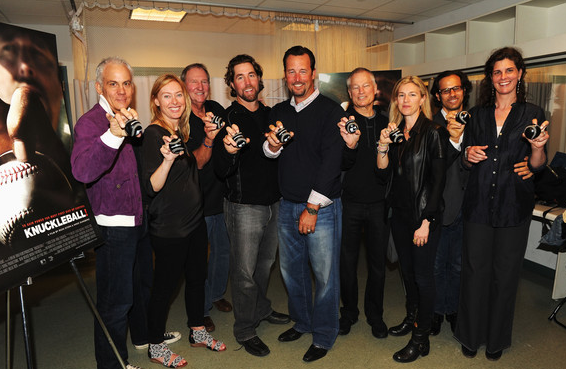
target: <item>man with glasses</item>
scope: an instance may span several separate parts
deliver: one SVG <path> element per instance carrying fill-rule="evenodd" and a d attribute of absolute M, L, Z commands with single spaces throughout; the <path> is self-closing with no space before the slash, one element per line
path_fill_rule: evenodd
<path fill-rule="evenodd" d="M 459 71 L 445 71 L 437 76 L 432 86 L 431 95 L 436 96 L 435 103 L 440 109 L 433 117 L 434 121 L 446 127 L 450 135 L 450 145 L 447 145 L 448 154 L 446 184 L 443 196 L 445 205 L 441 238 L 437 251 L 435 266 L 435 277 L 436 291 L 435 312 L 432 324 L 431 335 L 439 334 L 444 317 L 450 324 L 453 332 L 456 324 L 460 280 L 463 225 L 461 214 L 461 206 L 469 172 L 461 165 L 461 145 L 464 133 L 465 125 L 456 121 L 456 115 L 467 105 L 472 86 L 467 76 Z"/>

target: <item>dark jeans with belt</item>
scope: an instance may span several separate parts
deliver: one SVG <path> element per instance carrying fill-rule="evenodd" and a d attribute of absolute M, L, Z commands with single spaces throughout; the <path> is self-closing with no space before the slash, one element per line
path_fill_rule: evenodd
<path fill-rule="evenodd" d="M 368 272 L 365 290 L 364 305 L 364 310 L 368 323 L 372 326 L 381 322 L 383 314 L 383 302 L 385 275 L 386 254 L 389 236 L 389 226 L 385 213 L 385 201 L 367 204 L 343 201 L 342 226 L 342 236 L 340 256 L 340 274 L 341 296 L 342 301 L 341 316 L 356 322 L 359 314 L 358 303 L 358 288 L 357 269 L 362 236 L 365 235 L 364 241 L 366 250 L 366 257 Z"/>
<path fill-rule="evenodd" d="M 413 242 L 414 231 L 419 228 L 421 224 L 417 224 L 412 220 L 412 216 L 394 208 L 391 223 L 391 228 L 394 241 L 398 255 L 404 283 L 406 291 L 406 306 L 408 310 L 418 309 L 417 322 L 418 328 L 425 331 L 430 329 L 434 310 L 435 296 L 435 288 L 434 269 L 436 254 L 441 232 L 441 226 L 438 225 L 435 230 L 429 230 L 428 243 L 418 248 Z M 439 225 L 442 219 L 439 219 Z"/>
<path fill-rule="evenodd" d="M 199 226 L 185 237 L 179 238 L 165 238 L 151 235 L 151 240 L 155 255 L 155 266 L 153 287 L 150 300 L 148 316 L 149 342 L 155 344 L 163 343 L 163 335 L 166 330 L 166 320 L 172 298 L 179 284 L 181 277 L 185 276 L 185 306 L 189 327 L 203 326 L 204 308 L 204 285 L 207 274 L 207 235 L 206 224 L 203 220 Z"/>

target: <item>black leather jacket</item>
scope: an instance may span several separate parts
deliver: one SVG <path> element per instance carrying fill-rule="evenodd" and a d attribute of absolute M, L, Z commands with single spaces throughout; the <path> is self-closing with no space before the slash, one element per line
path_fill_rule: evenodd
<path fill-rule="evenodd" d="M 411 130 L 409 140 L 402 143 L 390 145 L 389 164 L 386 169 L 378 170 L 378 176 L 388 181 L 388 195 L 389 203 L 395 206 L 392 200 L 404 202 L 410 204 L 411 214 L 416 226 L 420 226 L 423 219 L 431 221 L 431 230 L 435 228 L 444 209 L 443 194 L 446 176 L 446 145 L 448 141 L 448 133 L 444 127 L 428 119 L 422 113 Z M 399 193 L 401 188 L 410 189 L 410 194 Z M 391 189 L 392 182 L 405 184 Z M 399 123 L 399 127 L 402 131 L 405 124 L 404 120 Z"/>

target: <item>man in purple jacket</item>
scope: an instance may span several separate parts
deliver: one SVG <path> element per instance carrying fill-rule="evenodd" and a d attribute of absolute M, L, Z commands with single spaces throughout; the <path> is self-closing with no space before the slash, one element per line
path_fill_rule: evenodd
<path fill-rule="evenodd" d="M 142 345 L 147 342 L 147 334 L 135 330 L 145 326 L 147 319 L 145 313 L 147 302 L 143 297 L 138 298 L 141 285 L 148 286 L 142 289 L 149 290 L 151 282 L 134 281 L 134 267 L 140 254 L 149 255 L 150 263 L 144 263 L 143 270 L 136 274 L 147 280 L 147 275 L 151 276 L 151 249 L 148 243 L 143 241 L 144 229 L 148 227 L 143 221 L 142 195 L 140 185 L 136 158 L 132 144 L 133 137 L 129 137 L 124 129 L 126 119 L 137 118 L 137 112 L 129 109 L 134 91 L 131 67 L 122 59 L 113 57 L 104 59 L 96 68 L 96 89 L 101 100 L 79 119 L 75 127 L 75 141 L 71 157 L 72 172 L 76 179 L 86 184 L 86 191 L 105 243 L 96 250 L 97 308 L 122 359 L 129 369 L 140 368 L 129 364 L 126 343 L 129 317 L 137 309 L 142 309 L 135 320 L 130 320 L 132 339 L 136 343 L 134 335 L 140 336 L 137 343 Z M 99 325 L 95 322 L 95 353 L 98 369 L 122 369 Z M 181 338 L 179 332 L 174 332 L 173 337 L 164 337 L 171 343 Z"/>

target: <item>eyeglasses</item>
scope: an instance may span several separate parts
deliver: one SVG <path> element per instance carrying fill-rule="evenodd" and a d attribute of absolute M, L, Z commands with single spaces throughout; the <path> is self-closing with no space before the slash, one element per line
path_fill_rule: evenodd
<path fill-rule="evenodd" d="M 452 92 L 457 93 L 463 90 L 462 86 L 455 86 L 453 87 L 440 90 L 439 91 L 440 94 L 443 95 L 448 95 Z"/>

